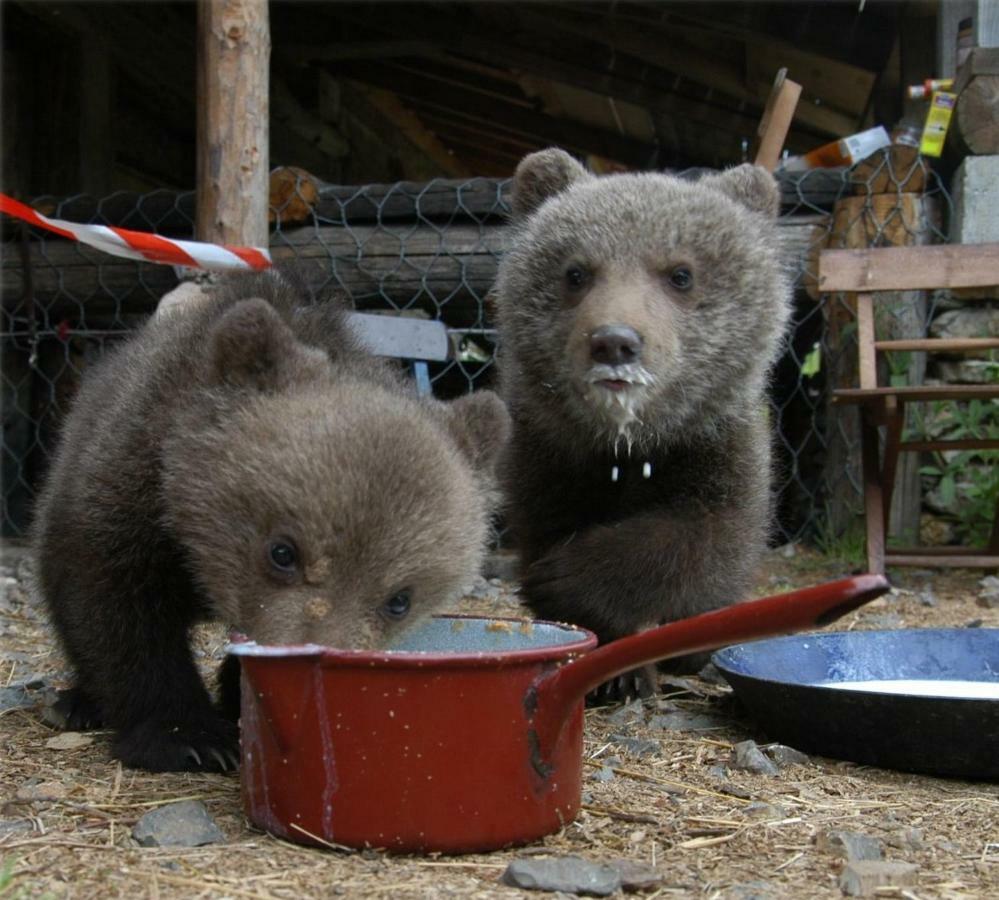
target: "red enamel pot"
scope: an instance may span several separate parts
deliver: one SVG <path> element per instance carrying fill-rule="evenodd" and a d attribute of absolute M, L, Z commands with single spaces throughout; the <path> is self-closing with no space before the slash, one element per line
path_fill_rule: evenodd
<path fill-rule="evenodd" d="M 317 646 L 262 647 L 247 641 L 229 646 L 242 662 L 242 795 L 247 818 L 269 832 L 297 842 L 383 848 L 398 852 L 472 852 L 528 842 L 559 829 L 576 817 L 581 801 L 584 696 L 608 678 L 657 660 L 822 625 L 886 592 L 889 583 L 880 575 L 865 575 L 737 605 L 669 624 L 595 648 L 596 637 L 584 629 L 546 622 L 439 616 L 412 631 L 397 649 L 376 652 L 336 650 Z"/>

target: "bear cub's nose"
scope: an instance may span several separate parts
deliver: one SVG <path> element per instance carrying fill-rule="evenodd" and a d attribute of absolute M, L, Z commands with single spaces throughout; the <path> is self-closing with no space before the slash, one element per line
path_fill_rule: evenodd
<path fill-rule="evenodd" d="M 642 346 L 642 338 L 634 329 L 625 325 L 615 324 L 600 327 L 593 332 L 590 338 L 590 356 L 594 363 L 616 366 L 636 362 L 640 358 Z"/>

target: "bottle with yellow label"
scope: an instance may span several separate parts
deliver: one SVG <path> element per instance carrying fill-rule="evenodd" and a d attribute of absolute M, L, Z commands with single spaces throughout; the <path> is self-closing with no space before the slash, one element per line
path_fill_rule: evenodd
<path fill-rule="evenodd" d="M 937 91 L 933 93 L 923 130 L 920 151 L 923 155 L 934 157 L 941 157 L 943 150 L 947 131 L 954 111 L 957 95 L 946 91 Z"/>

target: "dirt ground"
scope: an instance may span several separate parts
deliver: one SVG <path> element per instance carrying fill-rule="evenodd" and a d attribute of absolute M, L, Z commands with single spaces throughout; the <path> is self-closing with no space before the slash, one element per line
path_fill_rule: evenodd
<path fill-rule="evenodd" d="M 700 679 L 663 683 L 661 695 L 642 710 L 587 710 L 584 808 L 577 820 L 561 832 L 529 846 L 475 856 L 395 857 L 378 852 L 346 853 L 305 848 L 277 840 L 249 826 L 242 815 L 236 775 L 150 774 L 125 770 L 109 759 L 105 734 L 92 733 L 84 746 L 57 750 L 46 745 L 56 734 L 43 722 L 38 707 L 0 712 L 0 898 L 42 897 L 103 898 L 306 898 L 331 896 L 385 898 L 504 898 L 536 896 L 498 882 L 508 863 L 515 858 L 575 855 L 595 862 L 624 857 L 653 865 L 664 881 L 646 897 L 767 898 L 842 897 L 838 881 L 844 862 L 822 837 L 832 829 L 860 832 L 882 841 L 884 857 L 918 866 L 909 886 L 883 888 L 878 895 L 914 898 L 999 897 L 999 785 L 917 776 L 816 757 L 765 776 L 730 768 L 731 744 L 751 738 L 764 745 L 768 737 L 743 714 L 727 687 Z M 901 572 L 895 578 L 900 590 L 831 626 L 836 629 L 980 625 L 999 628 L 999 610 L 975 605 L 979 572 Z M 63 686 L 67 673 L 39 607 L 25 586 L 19 548 L 4 546 L 4 595 L 0 603 L 0 688 L 43 677 L 49 686 Z M 130 827 L 146 811 L 182 798 L 202 800 L 225 836 L 225 843 L 184 850 L 139 848 Z M 772 593 L 844 575 L 844 565 L 799 548 L 772 552 L 757 592 Z M 518 614 L 515 595 L 507 584 L 485 584 L 461 605 L 461 611 Z M 708 731 L 666 731 L 649 721 L 664 710 L 703 713 L 718 720 Z M 219 629 L 204 629 L 197 636 L 209 670 L 224 641 Z M 621 733 L 658 742 L 654 752 L 641 757 L 609 739 Z"/>

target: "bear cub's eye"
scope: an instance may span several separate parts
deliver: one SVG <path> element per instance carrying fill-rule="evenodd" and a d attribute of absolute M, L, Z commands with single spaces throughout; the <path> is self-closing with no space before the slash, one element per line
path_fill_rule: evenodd
<path fill-rule="evenodd" d="M 671 285 L 678 290 L 683 291 L 689 290 L 693 285 L 693 275 L 690 269 L 685 266 L 678 266 L 671 270 L 668 277 Z"/>
<path fill-rule="evenodd" d="M 411 601 L 411 595 L 409 590 L 402 590 L 391 597 L 386 601 L 383 608 L 385 614 L 389 619 L 400 620 L 406 617 L 410 611 Z"/>
<path fill-rule="evenodd" d="M 565 273 L 565 281 L 570 290 L 578 290 L 585 286 L 590 279 L 590 272 L 582 266 L 574 265 L 568 268 Z"/>
<path fill-rule="evenodd" d="M 289 573 L 293 572 L 297 564 L 298 556 L 296 549 L 293 544 L 283 540 L 278 540 L 271 542 L 268 552 L 269 559 L 273 567 L 283 573 Z"/>

